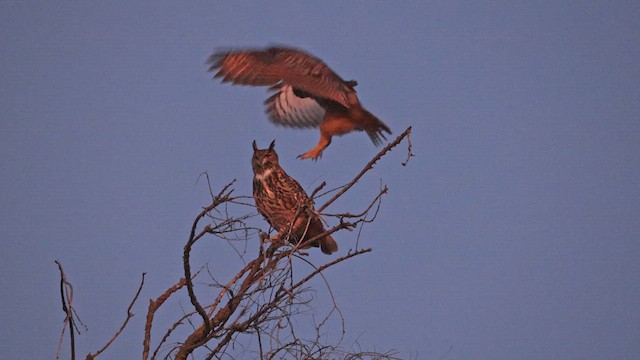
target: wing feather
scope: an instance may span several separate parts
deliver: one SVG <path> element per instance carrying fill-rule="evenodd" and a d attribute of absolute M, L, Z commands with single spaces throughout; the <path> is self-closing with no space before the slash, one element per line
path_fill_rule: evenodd
<path fill-rule="evenodd" d="M 265 101 L 266 109 L 269 118 L 273 123 L 284 126 L 297 128 L 312 127 L 317 127 L 324 117 L 325 111 L 312 97 L 300 97 L 296 95 L 291 85 L 281 85 L 271 88 L 278 91 Z"/>
<path fill-rule="evenodd" d="M 222 81 L 240 85 L 265 86 L 274 85 L 280 82 L 288 84 L 309 94 L 314 97 L 320 97 L 337 102 L 346 107 L 358 100 L 353 87 L 355 83 L 345 81 L 323 62 L 319 59 L 299 49 L 280 47 L 270 47 L 266 49 L 239 49 L 220 51 L 213 53 L 207 62 L 210 66 L 209 71 L 215 73 L 214 78 L 223 77 Z"/>

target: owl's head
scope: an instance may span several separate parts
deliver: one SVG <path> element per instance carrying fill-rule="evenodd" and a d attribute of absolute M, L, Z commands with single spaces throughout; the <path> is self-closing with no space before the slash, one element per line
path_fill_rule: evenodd
<path fill-rule="evenodd" d="M 279 166 L 278 156 L 274 148 L 275 144 L 275 140 L 271 142 L 271 143 L 268 149 L 258 149 L 255 140 L 253 142 L 253 147 L 254 153 L 252 159 L 252 164 L 253 170 L 255 175 L 263 174 L 265 170 L 272 169 Z"/>

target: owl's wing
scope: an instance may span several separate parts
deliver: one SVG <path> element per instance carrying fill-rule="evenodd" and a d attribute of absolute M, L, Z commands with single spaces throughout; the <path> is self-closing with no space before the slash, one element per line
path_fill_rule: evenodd
<path fill-rule="evenodd" d="M 310 127 L 317 127 L 324 117 L 325 111 L 312 97 L 303 97 L 296 95 L 291 85 L 280 84 L 273 87 L 272 90 L 278 91 L 265 101 L 266 109 L 269 118 L 273 123 L 284 126 L 297 128 Z"/>
<path fill-rule="evenodd" d="M 307 93 L 311 96 L 323 98 L 334 101 L 348 108 L 350 104 L 357 100 L 352 84 L 343 80 L 321 60 L 301 50 L 281 47 L 271 47 L 263 50 L 253 49 L 240 49 L 214 52 L 207 62 L 210 66 L 209 71 L 215 73 L 214 78 L 221 77 L 223 82 L 229 82 L 240 85 L 267 86 L 276 84 L 280 82 L 290 85 Z"/>

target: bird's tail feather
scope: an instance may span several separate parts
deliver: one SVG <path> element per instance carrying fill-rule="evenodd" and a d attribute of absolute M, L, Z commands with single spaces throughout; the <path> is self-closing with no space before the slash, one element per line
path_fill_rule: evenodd
<path fill-rule="evenodd" d="M 360 121 L 362 124 L 363 130 L 367 132 L 367 134 L 375 145 L 378 146 L 387 140 L 383 132 L 385 132 L 388 134 L 392 134 L 391 129 L 374 115 L 367 111 L 366 109 L 362 108 L 362 112 L 360 114 Z"/>
<path fill-rule="evenodd" d="M 326 254 L 330 254 L 334 252 L 338 251 L 338 245 L 336 241 L 330 236 L 329 235 L 319 240 L 320 244 L 321 251 Z"/>

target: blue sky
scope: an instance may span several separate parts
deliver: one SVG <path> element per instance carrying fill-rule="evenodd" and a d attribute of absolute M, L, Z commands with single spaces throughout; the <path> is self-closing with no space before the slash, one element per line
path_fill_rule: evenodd
<path fill-rule="evenodd" d="M 83 2 L 1 1 L 0 28 L 3 49 L 0 56 L 0 188 L 2 241 L 0 350 L 7 359 L 53 358 L 63 319 L 59 301 L 56 259 L 61 261 L 75 288 L 75 306 L 89 330 L 76 339 L 82 356 L 102 346 L 120 324 L 143 271 L 149 276 L 129 327 L 103 358 L 140 357 L 144 316 L 148 298 L 156 297 L 180 277 L 182 250 L 193 218 L 209 200 L 207 187 L 197 176 L 207 170 L 215 190 L 236 177 L 236 193 L 251 194 L 251 140 L 265 146 L 275 138 L 283 167 L 309 190 L 324 180 L 335 187 L 349 180 L 378 150 L 360 132 L 335 139 L 318 163 L 294 159 L 317 142 L 318 131 L 278 128 L 268 122 L 263 112 L 264 89 L 223 85 L 211 80 L 204 62 L 216 47 L 259 46 L 277 43 L 301 47 L 322 58 L 345 79 L 357 79 L 361 102 L 398 134 L 411 125 L 415 157 L 407 168 L 400 165 L 407 153 L 399 147 L 366 176 L 350 197 L 328 211 L 357 210 L 375 194 L 381 181 L 390 188 L 376 222 L 363 228 L 359 243 L 374 250 L 326 273 L 347 324 L 347 346 L 356 342 L 365 349 L 397 350 L 402 357 L 461 359 L 631 359 L 640 358 L 640 62 L 640 7 L 634 2 L 278 2 L 215 3 L 211 2 Z M 208 264 L 223 276 L 238 265 L 228 244 L 211 240 L 200 245 L 194 261 Z M 356 232 L 336 235 L 343 253 L 356 245 Z M 188 303 L 185 297 L 166 306 L 175 312 Z M 309 259 L 318 264 L 329 259 L 317 251 Z"/>

